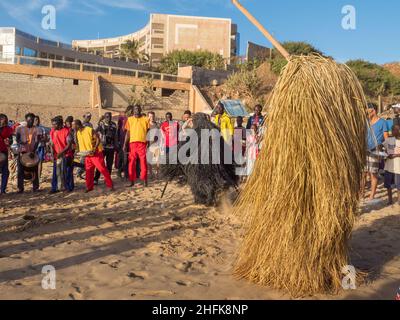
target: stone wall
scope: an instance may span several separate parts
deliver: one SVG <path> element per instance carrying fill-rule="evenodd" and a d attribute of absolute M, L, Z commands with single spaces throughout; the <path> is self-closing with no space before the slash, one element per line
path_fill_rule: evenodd
<path fill-rule="evenodd" d="M 28 75 L 5 73 L 0 73 L 0 112 L 7 114 L 10 119 L 21 121 L 26 113 L 32 112 L 41 116 L 43 124 L 50 125 L 50 120 L 57 115 L 73 115 L 80 118 L 84 112 L 92 110 L 90 102 L 91 92 L 91 81 L 80 81 L 75 86 L 72 79 L 66 79 L 50 77 L 35 77 Z"/>
<path fill-rule="evenodd" d="M 81 80 L 74 85 L 73 79 L 66 79 L 50 77 L 35 77 L 28 75 L 5 73 L 0 73 L 0 103 L 4 104 L 37 105 L 44 105 L 51 106 L 58 108 L 73 106 L 78 107 L 90 107 L 91 81 L 85 81 Z"/>
<path fill-rule="evenodd" d="M 158 88 L 153 88 L 154 98 L 149 100 L 144 107 L 144 111 L 154 111 L 157 117 L 164 118 L 165 112 L 172 112 L 175 118 L 180 118 L 185 110 L 189 109 L 189 91 L 173 90 L 169 90 Z M 129 104 L 129 99 L 132 94 L 132 86 L 112 83 L 102 80 L 100 84 L 101 88 L 101 97 L 104 108 L 116 111 L 124 111 Z M 136 86 L 136 93 L 139 94 L 143 89 L 143 87 Z"/>
<path fill-rule="evenodd" d="M 192 83 L 195 85 L 201 86 L 220 85 L 224 83 L 232 73 L 232 71 L 220 70 L 210 70 L 202 68 L 190 66 L 183 67 L 179 67 L 178 72 L 178 77 L 192 78 Z"/>
<path fill-rule="evenodd" d="M 44 124 L 50 125 L 50 121 L 54 116 L 59 115 L 66 116 L 71 115 L 78 118 L 82 118 L 83 114 L 88 111 L 92 112 L 95 122 L 99 115 L 98 109 L 91 109 L 92 87 L 92 81 L 80 80 L 77 82 L 71 79 L 41 76 L 37 77 L 29 75 L 0 72 L 0 113 L 4 113 L 8 115 L 10 119 L 21 121 L 26 113 L 31 112 L 40 115 Z M 156 88 L 154 91 L 154 98 L 145 106 L 144 111 L 156 111 L 157 117 L 164 118 L 166 112 L 172 112 L 175 118 L 180 118 L 185 110 L 189 109 L 189 91 L 171 90 Z M 122 111 L 126 109 L 132 86 L 112 83 L 100 79 L 101 99 L 106 109 L 115 112 Z M 137 91 L 139 92 L 144 89 L 137 85 Z"/>

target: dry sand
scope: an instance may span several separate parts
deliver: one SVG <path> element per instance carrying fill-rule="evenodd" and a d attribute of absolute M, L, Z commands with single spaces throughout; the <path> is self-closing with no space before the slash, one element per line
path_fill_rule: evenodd
<path fill-rule="evenodd" d="M 79 180 L 77 191 L 71 194 L 49 195 L 50 165 L 46 164 L 42 193 L 32 194 L 28 185 L 25 195 L 10 194 L 0 199 L 0 299 L 291 299 L 286 293 L 235 280 L 231 274 L 232 267 L 240 237 L 240 223 L 230 212 L 228 204 L 216 210 L 194 204 L 188 188 L 173 184 L 169 188 L 164 199 L 160 200 L 163 185 L 152 182 L 147 190 L 138 186 L 133 190 L 125 187 L 125 183 L 117 181 L 115 193 L 106 193 L 102 185 L 89 195 L 83 193 L 85 185 Z M 393 300 L 400 285 L 400 206 L 386 207 L 382 201 L 373 207 L 364 206 L 352 239 L 352 262 L 356 267 L 370 272 L 367 283 L 360 283 L 355 291 L 341 291 L 338 296 L 318 295 L 306 299 L 388 299 Z M 53 265 L 56 269 L 56 290 L 44 290 L 41 286 L 42 276 L 41 272 L 44 265 Z M 385 197 L 383 191 L 379 195 Z"/>

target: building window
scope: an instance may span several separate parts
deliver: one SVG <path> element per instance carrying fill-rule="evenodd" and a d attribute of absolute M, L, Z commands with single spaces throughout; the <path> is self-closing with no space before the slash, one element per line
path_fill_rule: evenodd
<path fill-rule="evenodd" d="M 24 56 L 35 57 L 37 56 L 37 51 L 29 48 L 24 48 Z"/>
<path fill-rule="evenodd" d="M 17 46 L 15 48 L 15 54 L 17 55 L 21 55 L 21 47 Z"/>
<path fill-rule="evenodd" d="M 164 24 L 160 23 L 153 23 L 152 25 L 152 29 L 164 29 Z"/>
<path fill-rule="evenodd" d="M 175 92 L 176 91 L 172 89 L 168 89 L 162 88 L 161 92 L 161 96 L 164 97 L 168 97 L 172 96 Z"/>
<path fill-rule="evenodd" d="M 74 79 L 73 82 L 74 87 L 75 86 L 79 85 L 79 80 L 78 79 Z"/>

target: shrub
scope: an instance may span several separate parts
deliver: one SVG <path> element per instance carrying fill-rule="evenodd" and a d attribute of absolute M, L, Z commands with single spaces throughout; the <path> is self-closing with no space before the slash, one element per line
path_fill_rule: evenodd
<path fill-rule="evenodd" d="M 197 51 L 179 50 L 175 50 L 162 58 L 161 63 L 159 67 L 159 71 L 163 73 L 173 74 L 177 74 L 179 64 L 183 65 L 187 65 L 199 67 L 216 70 L 221 70 L 225 69 L 225 63 L 224 59 L 221 55 L 207 51 L 201 50 Z"/>
<path fill-rule="evenodd" d="M 383 67 L 377 64 L 376 64 L 362 60 L 351 60 L 346 63 L 356 74 L 363 86 L 365 93 L 370 96 L 387 95 L 400 95 L 400 78 L 396 77 Z"/>

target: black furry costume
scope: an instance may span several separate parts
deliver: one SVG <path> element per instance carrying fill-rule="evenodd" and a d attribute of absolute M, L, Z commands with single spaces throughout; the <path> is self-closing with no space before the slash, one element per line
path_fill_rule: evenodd
<path fill-rule="evenodd" d="M 221 135 L 219 144 L 220 148 L 220 164 L 212 164 L 211 160 L 212 154 L 212 148 L 211 137 L 208 145 L 209 149 L 209 164 L 200 164 L 202 146 L 208 144 L 203 144 L 201 140 L 201 130 L 205 129 L 212 130 L 220 130 L 217 126 L 210 122 L 207 115 L 203 113 L 197 113 L 193 115 L 193 129 L 199 137 L 197 146 L 198 150 L 199 164 L 181 164 L 178 159 L 178 164 L 169 164 L 161 166 L 161 173 L 164 178 L 174 179 L 179 177 L 184 179 L 186 183 L 190 186 L 196 204 L 201 204 L 209 206 L 216 205 L 218 196 L 221 191 L 229 189 L 231 187 L 236 187 L 238 178 L 235 173 L 235 166 L 232 164 L 224 164 L 224 152 L 226 145 Z M 178 150 L 186 143 L 181 141 L 178 146 Z M 232 148 L 226 147 L 230 150 Z"/>

